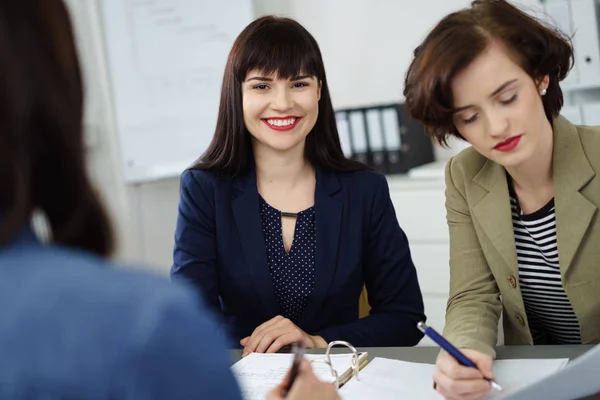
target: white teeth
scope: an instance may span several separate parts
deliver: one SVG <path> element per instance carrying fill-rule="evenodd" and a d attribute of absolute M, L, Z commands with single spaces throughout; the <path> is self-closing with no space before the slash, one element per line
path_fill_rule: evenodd
<path fill-rule="evenodd" d="M 296 120 L 296 118 L 290 118 L 286 120 L 275 119 L 277 120 L 271 119 L 269 119 L 267 120 L 268 124 L 275 126 L 288 126 L 293 124 Z"/>

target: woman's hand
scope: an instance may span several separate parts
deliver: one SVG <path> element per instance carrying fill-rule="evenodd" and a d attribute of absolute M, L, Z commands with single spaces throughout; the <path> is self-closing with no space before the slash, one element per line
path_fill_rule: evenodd
<path fill-rule="evenodd" d="M 491 356 L 471 349 L 462 349 L 461 351 L 477 365 L 478 369 L 473 368 L 460 365 L 452 356 L 446 354 L 438 359 L 434 376 L 434 381 L 436 385 L 436 389 L 447 400 L 463 399 L 472 400 L 480 398 L 487 394 L 491 388 L 490 383 L 483 379 L 485 377 L 493 379 L 493 361 Z"/>
<path fill-rule="evenodd" d="M 309 362 L 303 358 L 299 368 L 298 374 L 285 398 L 287 400 L 301 400 L 305 399 L 318 400 L 338 400 L 340 397 L 335 387 L 334 383 L 320 381 L 315 375 Z M 280 385 L 270 391 L 267 396 L 267 400 L 280 400 L 284 398 L 284 392 L 288 385 L 290 374 L 288 370 L 288 373 Z"/>
<path fill-rule="evenodd" d="M 327 347 L 327 343 L 319 336 L 312 336 L 303 331 L 288 319 L 281 316 L 277 316 L 262 324 L 255 329 L 252 335 L 241 340 L 240 344 L 244 346 L 243 357 L 253 352 L 262 353 L 274 353 L 278 351 L 283 347 L 295 343 L 301 343 L 307 348 L 323 348 Z"/>

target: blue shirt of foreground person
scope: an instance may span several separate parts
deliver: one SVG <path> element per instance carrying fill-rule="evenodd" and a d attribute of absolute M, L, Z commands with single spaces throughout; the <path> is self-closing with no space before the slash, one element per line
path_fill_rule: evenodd
<path fill-rule="evenodd" d="M 26 229 L 0 250 L 0 313 L 2 319 L 0 333 L 0 398 L 21 399 L 201 399 L 239 399 L 240 395 L 237 384 L 228 369 L 230 364 L 225 347 L 206 311 L 198 310 L 198 297 L 158 277 L 131 271 L 110 269 L 107 262 L 89 253 L 58 246 L 46 246 L 39 243 L 31 230 Z"/>
<path fill-rule="evenodd" d="M 159 277 L 126 270 L 114 270 L 106 259 L 111 253 L 111 227 L 86 174 L 85 150 L 83 144 L 83 88 L 70 20 L 62 0 L 0 1 L 0 176 L 0 399 L 23 400 L 144 399 L 240 399 L 240 393 L 229 368 L 230 360 L 213 323 L 193 292 L 189 292 Z M 48 242 L 43 244 L 30 226 L 35 214 L 45 217 L 47 230 L 38 230 Z"/>

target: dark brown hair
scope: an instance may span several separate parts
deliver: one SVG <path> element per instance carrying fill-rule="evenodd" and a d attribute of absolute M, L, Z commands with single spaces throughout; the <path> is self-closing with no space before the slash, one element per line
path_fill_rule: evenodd
<path fill-rule="evenodd" d="M 492 40 L 500 40 L 516 58 L 522 68 L 535 80 L 549 74 L 550 82 L 543 100 L 546 117 L 550 121 L 559 114 L 563 104 L 563 95 L 559 84 L 567 75 L 573 64 L 573 50 L 570 38 L 555 28 L 529 15 L 503 0 L 478 0 L 472 2 L 471 7 L 448 15 L 441 20 L 414 51 L 414 58 L 406 74 L 404 93 L 406 106 L 410 115 L 424 125 L 428 134 L 442 145 L 447 145 L 448 136 L 454 136 L 464 140 L 453 124 L 453 102 L 451 84 L 454 77 L 465 68 L 486 49 Z"/>
<path fill-rule="evenodd" d="M 321 97 L 319 101 L 319 113 L 314 127 L 306 139 L 305 154 L 309 162 L 316 166 L 337 171 L 347 171 L 367 169 L 367 165 L 345 158 L 340 144 L 334 110 L 331 101 L 322 57 L 317 42 L 308 31 L 293 19 L 271 16 L 265 16 L 255 20 L 244 29 L 237 38 L 230 52 L 224 72 L 218 116 L 215 132 L 209 147 L 192 168 L 219 171 L 232 176 L 245 172 L 251 167 L 253 162 L 250 137 L 244 123 L 241 86 L 249 71 L 256 69 L 268 75 L 276 73 L 280 79 L 292 78 L 304 74 L 315 76 L 321 83 Z"/>
<path fill-rule="evenodd" d="M 29 225 L 33 212 L 38 210 L 44 213 L 50 225 L 51 242 L 86 250 L 107 256 L 111 250 L 112 238 L 109 221 L 87 177 L 82 130 L 83 95 L 80 71 L 69 15 L 62 0 L 22 0 L 18 1 L 0 1 L 0 131 L 0 244 L 7 244 Z"/>

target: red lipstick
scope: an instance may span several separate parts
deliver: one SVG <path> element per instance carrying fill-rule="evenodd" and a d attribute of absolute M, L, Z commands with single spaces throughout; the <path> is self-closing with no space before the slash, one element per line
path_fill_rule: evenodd
<path fill-rule="evenodd" d="M 302 117 L 291 116 L 288 116 L 284 117 L 277 117 L 263 118 L 262 121 L 270 128 L 277 131 L 288 131 L 293 129 L 299 122 L 301 118 Z M 272 121 L 277 121 L 281 120 L 282 121 L 288 120 L 291 119 L 295 119 L 295 120 L 292 124 L 286 125 L 273 125 L 268 122 L 269 120 Z"/>
<path fill-rule="evenodd" d="M 517 146 L 521 139 L 522 135 L 518 135 L 509 138 L 504 141 L 499 143 L 495 146 L 494 145 L 494 150 L 500 151 L 503 152 L 508 152 L 512 150 Z"/>

